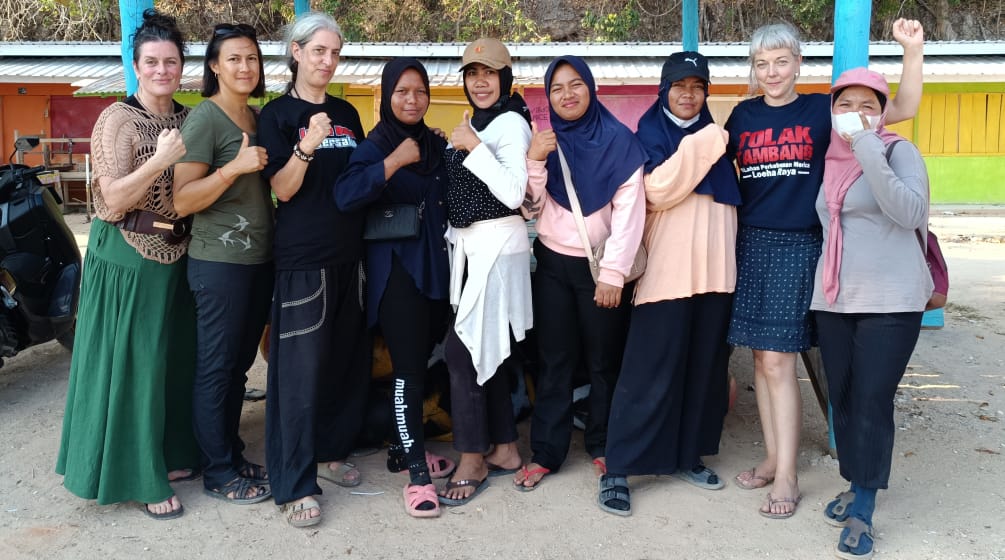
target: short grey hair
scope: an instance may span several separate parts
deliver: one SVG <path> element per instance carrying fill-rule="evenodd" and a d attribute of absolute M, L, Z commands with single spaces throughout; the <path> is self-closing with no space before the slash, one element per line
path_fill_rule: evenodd
<path fill-rule="evenodd" d="M 782 22 L 763 26 L 755 30 L 752 36 L 749 48 L 749 61 L 750 65 L 749 82 L 750 94 L 756 93 L 758 86 L 754 71 L 754 59 L 761 51 L 786 48 L 790 50 L 795 58 L 799 58 L 801 54 L 801 44 L 798 30 L 790 24 Z"/>
<path fill-rule="evenodd" d="M 284 30 L 284 40 L 286 44 L 287 65 L 292 74 L 291 79 L 287 86 L 287 93 L 295 85 L 298 67 L 298 63 L 294 58 L 292 52 L 292 44 L 295 43 L 302 48 L 309 42 L 318 31 L 325 30 L 335 33 L 344 45 L 344 37 L 340 27 L 333 17 L 326 13 L 311 11 L 301 15 L 292 23 L 286 26 Z"/>

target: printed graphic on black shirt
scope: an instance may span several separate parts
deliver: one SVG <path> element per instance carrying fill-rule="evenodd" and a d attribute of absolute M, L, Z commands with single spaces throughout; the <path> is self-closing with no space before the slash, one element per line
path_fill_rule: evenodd
<path fill-rule="evenodd" d="M 737 158 L 742 180 L 770 177 L 809 175 L 814 149 L 810 126 L 793 126 L 777 131 L 773 128 L 740 133 Z"/>
<path fill-rule="evenodd" d="M 331 126 L 328 135 L 316 149 L 328 149 L 351 148 L 353 149 L 357 147 L 357 140 L 353 131 L 349 128 L 338 125 Z M 307 135 L 307 127 L 300 127 L 298 133 L 301 140 Z"/>

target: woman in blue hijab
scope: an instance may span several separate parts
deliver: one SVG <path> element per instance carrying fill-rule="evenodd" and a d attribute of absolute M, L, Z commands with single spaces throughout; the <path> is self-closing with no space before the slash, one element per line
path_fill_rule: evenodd
<path fill-rule="evenodd" d="M 603 471 L 611 395 L 620 369 L 628 323 L 633 283 L 625 283 L 641 241 L 645 208 L 642 175 L 646 154 L 636 137 L 599 102 L 593 75 L 584 61 L 576 56 L 562 56 L 552 61 L 545 76 L 552 130 L 540 130 L 535 122 L 528 158 L 528 195 L 525 204 L 536 218 L 537 239 L 533 248 L 537 263 L 532 289 L 539 356 L 536 396 L 531 429 L 532 460 L 514 478 L 518 490 L 534 490 L 545 475 L 560 468 L 569 450 L 573 417 L 572 398 L 575 374 L 585 368 L 590 383 L 589 410 L 584 443 L 600 475 Z M 570 203 L 558 150 L 564 154 L 592 248 L 605 246 L 595 281 Z"/>

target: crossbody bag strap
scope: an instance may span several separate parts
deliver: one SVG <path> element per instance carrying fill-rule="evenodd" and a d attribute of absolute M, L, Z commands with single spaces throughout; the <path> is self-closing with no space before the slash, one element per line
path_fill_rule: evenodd
<path fill-rule="evenodd" d="M 924 235 L 920 229 L 914 229 L 916 236 L 923 254 L 927 256 L 927 242 Z M 896 145 L 903 141 L 901 140 L 895 140 L 886 146 L 885 156 L 888 163 L 889 163 L 891 156 Z M 926 232 L 927 234 L 927 227 Z"/>
<path fill-rule="evenodd" d="M 584 217 L 574 188 L 571 179 L 571 173 L 561 148 L 556 142 L 556 148 L 571 209 L 575 219 L 582 244 L 591 267 L 595 269 L 597 265 L 589 239 Z"/>

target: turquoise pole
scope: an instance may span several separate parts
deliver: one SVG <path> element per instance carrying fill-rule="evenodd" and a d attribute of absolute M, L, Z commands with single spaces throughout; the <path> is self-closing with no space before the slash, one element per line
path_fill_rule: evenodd
<path fill-rule="evenodd" d="M 835 4 L 834 31 L 834 48 L 832 82 L 846 70 L 857 67 L 868 67 L 869 34 L 871 19 L 871 2 L 864 0 L 837 0 Z"/>
<path fill-rule="evenodd" d="M 295 16 L 299 16 L 302 14 L 310 11 L 310 0 L 295 0 L 294 3 Z"/>
<path fill-rule="evenodd" d="M 698 31 L 699 27 L 698 18 L 698 0 L 683 0 L 682 9 L 682 38 L 683 50 L 688 51 L 698 51 Z"/>
<path fill-rule="evenodd" d="M 834 49 L 831 80 L 832 84 L 845 71 L 852 68 L 868 66 L 869 31 L 871 22 L 871 2 L 864 0 L 837 0 L 835 4 L 834 31 Z M 828 413 L 829 443 L 832 453 L 836 457 L 836 442 L 834 436 L 833 411 L 828 401 Z"/>
<path fill-rule="evenodd" d="M 135 94 L 138 84 L 133 65 L 133 55 L 131 45 L 133 35 L 142 22 L 142 15 L 145 10 L 153 7 L 153 0 L 120 0 L 119 5 L 122 43 L 121 52 L 127 95 Z"/>

